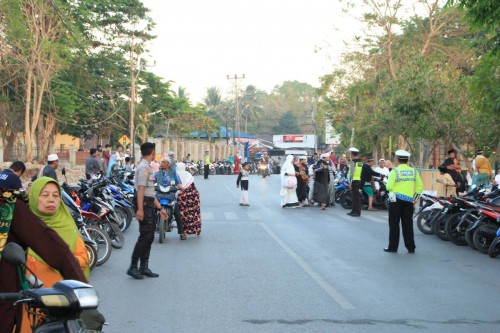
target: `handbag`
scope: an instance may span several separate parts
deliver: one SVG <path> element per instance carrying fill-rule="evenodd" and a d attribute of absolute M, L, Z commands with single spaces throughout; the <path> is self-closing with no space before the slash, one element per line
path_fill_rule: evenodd
<path fill-rule="evenodd" d="M 288 176 L 286 187 L 292 189 L 296 189 L 297 187 L 297 178 L 294 176 Z"/>

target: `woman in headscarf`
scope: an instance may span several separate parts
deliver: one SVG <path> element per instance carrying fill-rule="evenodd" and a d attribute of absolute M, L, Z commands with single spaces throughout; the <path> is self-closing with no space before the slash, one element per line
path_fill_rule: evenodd
<path fill-rule="evenodd" d="M 314 168 L 315 180 L 314 185 L 314 193 L 313 195 L 314 201 L 319 203 L 322 210 L 325 209 L 328 203 L 328 187 L 330 178 L 329 171 L 329 153 L 324 153 L 326 154 L 322 154 L 320 160 L 316 164 Z"/>
<path fill-rule="evenodd" d="M 307 198 L 308 186 L 309 179 L 308 175 L 307 156 L 300 156 L 298 162 L 294 165 L 297 176 L 297 185 L 296 192 L 299 203 L 300 206 L 304 206 L 306 198 Z"/>
<path fill-rule="evenodd" d="M 281 197 L 281 206 L 284 208 L 295 208 L 299 206 L 296 190 L 297 186 L 297 182 L 296 173 L 293 163 L 294 157 L 293 155 L 288 155 L 282 167 L 281 172 L 281 189 L 280 193 Z"/>
<path fill-rule="evenodd" d="M 194 184 L 194 178 L 186 169 L 185 163 L 181 162 L 177 162 L 177 172 L 181 181 L 183 188 L 178 195 L 178 202 L 181 218 L 184 224 L 184 229 L 183 234 L 184 238 L 188 234 L 193 234 L 200 235 L 201 231 L 201 222 L 200 199 L 199 193 Z"/>
<path fill-rule="evenodd" d="M 41 177 L 32 183 L 29 195 L 29 207 L 33 214 L 37 216 L 59 235 L 67 245 L 77 260 L 87 280 L 90 272 L 88 254 L 86 250 L 85 245 L 71 214 L 62 201 L 61 189 L 58 183 L 53 179 L 49 177 Z M 27 266 L 43 284 L 44 287 L 50 287 L 59 281 L 63 280 L 62 274 L 46 263 L 39 255 L 29 248 L 27 258 Z M 32 332 L 26 314 L 22 322 L 22 328 L 21 332 Z"/>
<path fill-rule="evenodd" d="M 54 179 L 47 177 L 40 177 L 32 184 L 29 196 L 29 207 L 33 214 L 37 216 L 59 235 L 66 243 L 78 261 L 87 279 L 89 275 L 89 260 L 85 245 L 71 214 L 62 201 L 61 189 L 58 183 Z M 60 273 L 54 270 L 41 259 L 33 250 L 29 249 L 28 254 L 27 266 L 43 281 L 45 287 L 49 287 L 62 279 Z"/>

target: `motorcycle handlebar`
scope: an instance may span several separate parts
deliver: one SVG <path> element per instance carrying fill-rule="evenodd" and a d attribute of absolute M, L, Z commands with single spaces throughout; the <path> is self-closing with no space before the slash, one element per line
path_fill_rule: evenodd
<path fill-rule="evenodd" d="M 15 293 L 0 293 L 0 301 L 4 301 L 2 302 L 9 301 L 15 301 L 19 300 L 22 296 L 23 295 L 21 292 L 17 292 Z"/>

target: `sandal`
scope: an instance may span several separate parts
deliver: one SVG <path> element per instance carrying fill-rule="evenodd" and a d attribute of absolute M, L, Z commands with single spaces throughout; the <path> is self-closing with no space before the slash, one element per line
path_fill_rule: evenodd
<path fill-rule="evenodd" d="M 180 237 L 181 240 L 186 240 L 187 238 L 188 237 L 184 234 L 181 234 Z"/>

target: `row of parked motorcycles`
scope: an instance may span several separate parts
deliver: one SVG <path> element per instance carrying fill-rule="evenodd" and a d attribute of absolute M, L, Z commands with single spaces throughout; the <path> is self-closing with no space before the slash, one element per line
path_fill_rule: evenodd
<path fill-rule="evenodd" d="M 497 257 L 500 253 L 500 189 L 496 186 L 492 187 L 490 191 L 486 191 L 484 187 L 481 186 L 474 189 L 462 197 L 458 197 L 454 196 L 446 198 L 442 197 L 437 197 L 427 194 L 421 196 L 422 204 L 420 208 L 415 214 L 417 226 L 422 233 L 430 235 L 433 234 L 445 241 L 450 241 L 455 244 L 461 246 L 469 246 L 493 258 Z"/>
<path fill-rule="evenodd" d="M 110 258 L 113 249 L 123 248 L 125 240 L 123 232 L 130 226 L 134 215 L 132 200 L 134 195 L 133 173 L 122 173 L 111 177 L 102 177 L 89 180 L 80 178 L 78 185 L 69 185 L 66 180 L 62 185 L 62 198 L 64 203 L 68 208 L 75 222 L 83 237 L 90 261 L 90 269 L 102 265 Z M 65 177 L 65 169 L 62 173 Z"/>
<path fill-rule="evenodd" d="M 221 161 L 215 161 L 209 165 L 209 175 L 231 175 L 234 168 L 234 164 L 227 161 L 219 160 Z M 184 162 L 186 165 L 186 170 L 190 172 L 193 175 L 204 175 L 204 164 L 201 160 L 196 163 L 192 162 Z"/>

